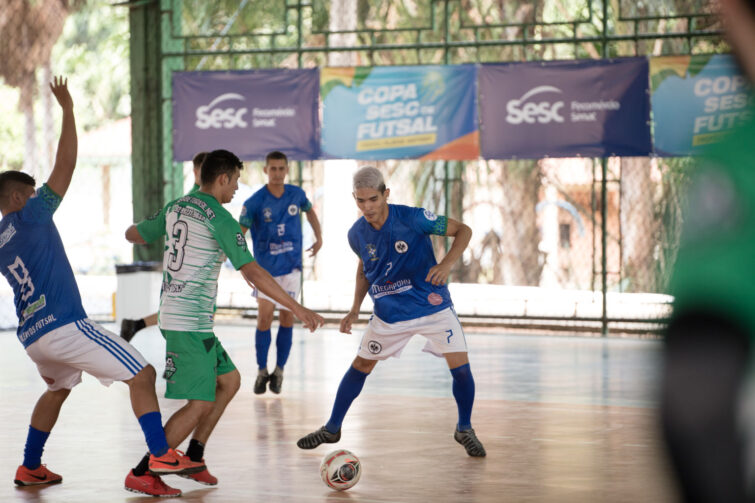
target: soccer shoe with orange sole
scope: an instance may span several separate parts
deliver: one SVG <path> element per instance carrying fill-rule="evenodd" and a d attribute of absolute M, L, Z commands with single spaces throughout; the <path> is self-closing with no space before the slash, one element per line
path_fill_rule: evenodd
<path fill-rule="evenodd" d="M 180 475 L 181 477 L 193 480 L 201 484 L 209 486 L 214 486 L 218 484 L 218 479 L 210 473 L 208 469 L 206 468 L 199 472 L 191 474 L 184 474 Z M 200 462 L 204 463 L 204 459 Z"/>
<path fill-rule="evenodd" d="M 156 475 L 169 474 L 179 475 L 196 473 L 206 469 L 204 463 L 200 462 L 194 462 L 182 452 L 174 449 L 169 449 L 166 453 L 159 457 L 150 454 L 148 469 L 151 473 Z"/>
<path fill-rule="evenodd" d="M 17 470 L 14 481 L 15 484 L 21 486 L 26 486 L 61 483 L 63 477 L 47 469 L 46 465 L 42 464 L 38 468 L 31 470 L 23 465 L 20 465 Z"/>
<path fill-rule="evenodd" d="M 141 476 L 136 476 L 131 469 L 125 480 L 124 487 L 127 491 L 157 497 L 178 497 L 183 494 L 179 489 L 173 488 L 164 483 L 159 476 L 146 473 Z"/>

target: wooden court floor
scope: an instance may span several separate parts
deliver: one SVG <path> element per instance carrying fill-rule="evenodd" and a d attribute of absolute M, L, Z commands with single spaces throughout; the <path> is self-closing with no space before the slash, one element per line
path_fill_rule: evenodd
<path fill-rule="evenodd" d="M 204 457 L 210 470 L 221 482 L 212 489 L 178 477 L 164 477 L 167 483 L 184 491 L 183 501 L 200 502 L 560 502 L 673 502 L 677 498 L 659 442 L 655 403 L 660 345 L 657 341 L 479 333 L 466 334 L 477 392 L 472 422 L 489 455 L 483 459 L 470 459 L 452 437 L 457 412 L 451 393 L 451 377 L 443 361 L 421 351 L 423 341 L 415 336 L 400 358 L 379 363 L 346 418 L 341 441 L 305 452 L 294 445 L 300 436 L 321 426 L 327 419 L 338 384 L 358 348 L 359 335 L 343 335 L 330 328 L 313 335 L 297 329 L 281 395 L 254 395 L 252 391 L 255 370 L 252 340 L 253 321 L 246 325 L 219 325 L 216 331 L 242 373 L 242 388 L 208 443 Z M 0 502 L 129 502 L 154 501 L 123 490 L 124 477 L 145 451 L 144 440 L 128 403 L 127 387 L 118 382 L 108 389 L 89 377 L 73 391 L 47 444 L 42 461 L 65 478 L 62 484 L 40 488 L 16 488 L 12 480 L 22 454 L 31 408 L 45 387 L 13 333 L 3 332 L 0 341 L 0 419 Z M 319 478 L 320 458 L 336 447 L 352 450 L 363 462 L 363 476 L 353 489 L 340 493 L 328 489 Z M 133 342 L 161 373 L 164 344 L 155 328 L 140 332 Z M 178 402 L 162 399 L 163 418 L 178 408 Z M 164 383 L 158 377 L 158 395 L 164 391 Z M 274 363 L 274 344 L 269 358 Z"/>

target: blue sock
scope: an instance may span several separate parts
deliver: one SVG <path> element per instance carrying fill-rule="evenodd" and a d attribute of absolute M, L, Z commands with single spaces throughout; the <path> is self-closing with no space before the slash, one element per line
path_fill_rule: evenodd
<path fill-rule="evenodd" d="M 279 326 L 279 327 L 276 339 L 277 355 L 277 366 L 282 369 L 285 365 L 289 356 L 292 345 L 292 335 L 293 327 L 289 327 Z"/>
<path fill-rule="evenodd" d="M 162 423 L 160 411 L 154 411 L 143 414 L 138 420 L 145 436 L 146 441 L 150 453 L 157 457 L 164 455 L 169 449 Z"/>
<path fill-rule="evenodd" d="M 32 470 L 38 468 L 41 464 L 41 458 L 44 446 L 51 432 L 44 432 L 36 429 L 30 425 L 24 450 L 24 455 L 23 466 Z"/>
<path fill-rule="evenodd" d="M 475 385 L 469 364 L 468 363 L 456 368 L 451 369 L 453 380 L 452 391 L 457 404 L 459 421 L 456 427 L 460 432 L 471 428 L 471 414 L 474 400 L 475 390 Z"/>
<path fill-rule="evenodd" d="M 267 369 L 267 361 L 268 353 L 271 342 L 271 331 L 269 330 L 262 331 L 258 329 L 255 334 L 255 340 L 256 358 L 259 369 Z"/>
<path fill-rule="evenodd" d="M 338 389 L 336 398 L 329 421 L 325 425 L 326 429 L 331 433 L 335 433 L 340 430 L 344 418 L 352 402 L 360 394 L 366 378 L 369 374 L 360 371 L 350 366 L 343 378 Z"/>

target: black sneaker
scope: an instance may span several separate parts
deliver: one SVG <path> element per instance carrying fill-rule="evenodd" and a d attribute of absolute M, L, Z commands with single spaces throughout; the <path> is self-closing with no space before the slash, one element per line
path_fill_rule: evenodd
<path fill-rule="evenodd" d="M 134 336 L 136 332 L 136 323 L 138 320 L 127 319 L 123 319 L 121 325 L 120 333 L 120 337 L 129 342 Z"/>
<path fill-rule="evenodd" d="M 335 443 L 339 441 L 341 436 L 341 430 L 335 433 L 329 432 L 324 425 L 323 427 L 301 438 L 297 442 L 297 446 L 302 449 L 313 449 L 323 443 Z"/>
<path fill-rule="evenodd" d="M 474 457 L 486 457 L 486 452 L 482 444 L 476 436 L 475 431 L 471 428 L 463 431 L 455 430 L 454 439 L 464 447 L 468 455 Z"/>
<path fill-rule="evenodd" d="M 280 367 L 276 367 L 275 371 L 269 376 L 269 387 L 270 391 L 276 394 L 280 394 L 283 378 L 283 371 Z"/>
<path fill-rule="evenodd" d="M 266 390 L 267 384 L 270 379 L 270 375 L 268 374 L 267 370 L 264 370 L 264 374 L 262 371 L 258 372 L 257 378 L 256 378 L 254 386 L 254 394 L 264 394 Z"/>

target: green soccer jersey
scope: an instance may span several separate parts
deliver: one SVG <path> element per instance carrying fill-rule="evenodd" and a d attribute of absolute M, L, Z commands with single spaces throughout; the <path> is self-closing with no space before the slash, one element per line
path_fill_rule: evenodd
<path fill-rule="evenodd" d="M 755 121 L 750 120 L 730 134 L 722 143 L 715 146 L 700 160 L 694 174 L 686 211 L 681 245 L 670 286 L 670 292 L 675 297 L 674 316 L 681 316 L 692 313 L 705 313 L 724 317 L 740 325 L 751 334 L 755 336 L 755 158 L 751 144 L 755 136 Z"/>
<path fill-rule="evenodd" d="M 160 328 L 164 330 L 179 331 L 212 332 L 215 300 L 217 293 L 217 280 L 220 269 L 227 256 L 236 269 L 254 260 L 248 249 L 239 224 L 231 215 L 213 196 L 202 192 L 193 192 L 169 203 L 153 217 L 138 223 L 137 230 L 146 242 L 151 242 L 163 236 L 167 236 L 163 261 L 163 281 L 160 304 Z"/>

